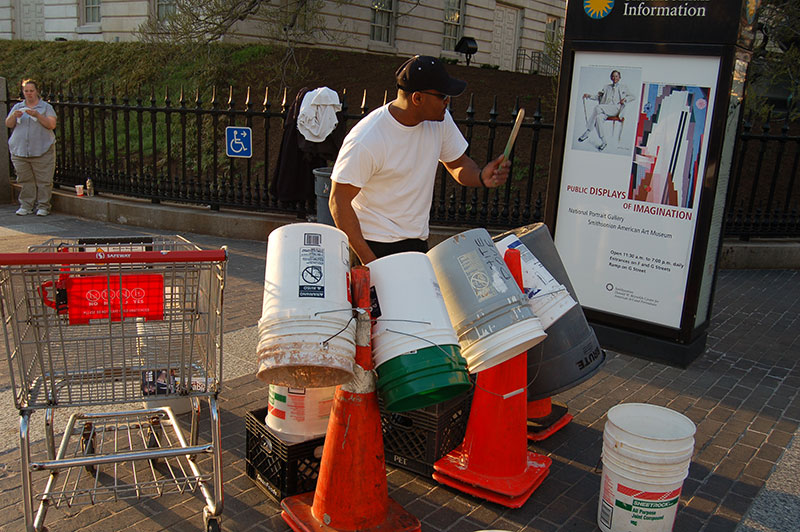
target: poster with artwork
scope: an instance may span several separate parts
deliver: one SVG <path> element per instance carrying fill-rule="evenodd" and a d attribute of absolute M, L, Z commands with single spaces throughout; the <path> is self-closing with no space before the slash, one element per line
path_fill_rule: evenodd
<path fill-rule="evenodd" d="M 719 57 L 589 52 L 576 52 L 574 65 L 554 241 L 583 307 L 668 327 L 679 328 L 705 165 L 719 65 Z"/>

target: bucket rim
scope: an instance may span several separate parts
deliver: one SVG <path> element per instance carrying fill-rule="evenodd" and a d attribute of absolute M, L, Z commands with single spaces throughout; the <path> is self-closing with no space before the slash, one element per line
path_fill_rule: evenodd
<path fill-rule="evenodd" d="M 611 408 L 607 413 L 607 423 L 613 424 L 616 428 L 637 438 L 655 441 L 678 441 L 693 437 L 696 432 L 696 426 L 693 421 L 683 414 L 666 407 L 645 403 L 621 403 Z M 635 415 L 647 410 L 660 413 L 668 416 L 675 422 L 675 426 L 684 432 L 673 437 L 666 435 L 662 436 L 641 432 L 641 415 Z"/>

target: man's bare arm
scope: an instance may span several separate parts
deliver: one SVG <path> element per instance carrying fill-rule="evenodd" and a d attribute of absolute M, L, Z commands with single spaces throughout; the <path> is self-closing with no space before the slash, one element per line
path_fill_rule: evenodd
<path fill-rule="evenodd" d="M 352 206 L 352 202 L 361 189 L 353 185 L 333 182 L 329 200 L 329 207 L 336 226 L 347 234 L 350 245 L 364 265 L 377 258 L 365 240 L 356 214 Z"/>

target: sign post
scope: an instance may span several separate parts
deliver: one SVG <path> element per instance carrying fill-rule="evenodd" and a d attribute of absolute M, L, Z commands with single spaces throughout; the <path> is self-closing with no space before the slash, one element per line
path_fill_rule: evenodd
<path fill-rule="evenodd" d="M 683 366 L 704 352 L 727 188 L 747 66 L 749 62 L 756 0 L 586 0 L 568 3 L 566 28 L 546 211 L 547 225 L 553 229 L 555 243 L 587 316 L 603 347 Z"/>

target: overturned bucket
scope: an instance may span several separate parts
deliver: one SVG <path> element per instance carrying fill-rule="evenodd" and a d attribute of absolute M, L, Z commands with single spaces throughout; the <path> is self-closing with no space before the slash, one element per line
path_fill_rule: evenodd
<path fill-rule="evenodd" d="M 471 387 L 466 361 L 461 355 L 457 337 L 450 321 L 432 265 L 425 253 L 407 252 L 386 256 L 370 263 L 371 303 L 373 357 L 378 375 L 378 391 L 387 410 L 397 412 L 419 409 L 448 400 L 461 394 Z"/>
<path fill-rule="evenodd" d="M 336 386 L 321 388 L 292 388 L 270 384 L 267 414 L 265 420 L 265 424 L 282 439 L 289 442 L 299 442 L 304 441 L 325 435 L 335 392 Z"/>
<path fill-rule="evenodd" d="M 629 403 L 615 406 L 609 410 L 603 437 L 603 469 L 597 517 L 599 527 L 605 532 L 627 532 L 634 526 L 636 531 L 650 532 L 670 532 L 673 528 L 683 482 L 688 473 L 694 448 L 695 424 L 682 414 L 661 406 L 638 403 Z"/>
<path fill-rule="evenodd" d="M 538 265 L 535 269 L 542 268 L 546 273 L 538 272 L 547 282 L 540 282 L 544 290 L 549 288 L 550 294 L 545 295 L 547 307 L 541 312 L 555 316 L 564 310 L 547 328 L 548 338 L 528 351 L 528 400 L 533 401 L 546 398 L 571 388 L 593 376 L 601 367 L 605 360 L 605 352 L 601 349 L 594 332 L 589 325 L 579 304 L 569 304 L 570 300 L 577 302 L 577 297 L 546 225 L 539 223 L 518 228 L 494 237 L 496 242 L 505 242 L 506 247 L 514 247 L 521 250 L 521 256 L 532 255 Z"/>
<path fill-rule="evenodd" d="M 318 388 L 341 384 L 352 380 L 355 351 L 354 331 L 355 327 L 348 295 L 349 249 L 345 233 L 334 227 L 321 224 L 301 223 L 282 226 L 271 233 L 268 240 L 262 315 L 259 321 L 258 361 L 257 378 L 272 384 L 300 388 Z"/>
<path fill-rule="evenodd" d="M 546 336 L 540 321 L 533 312 L 486 230 L 481 228 L 467 231 L 451 237 L 430 250 L 428 254 L 439 282 L 450 319 L 457 333 L 462 354 L 467 362 L 470 373 L 475 373 L 502 363 L 524 352 L 543 340 Z"/>

